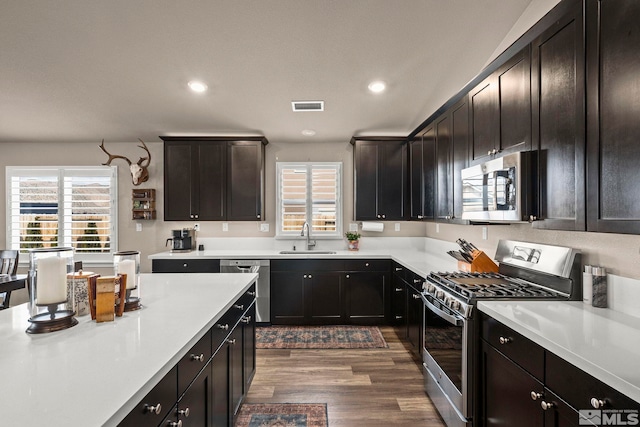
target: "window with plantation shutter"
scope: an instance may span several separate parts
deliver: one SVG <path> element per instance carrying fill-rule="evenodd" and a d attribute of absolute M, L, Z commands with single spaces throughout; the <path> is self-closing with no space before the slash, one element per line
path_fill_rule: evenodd
<path fill-rule="evenodd" d="M 25 254 L 32 248 L 53 247 L 74 247 L 76 260 L 98 262 L 102 261 L 111 262 L 113 252 L 117 251 L 116 231 L 117 219 L 117 208 L 116 167 L 100 166 L 96 167 L 6 167 L 7 211 L 7 248 L 16 249 Z M 23 260 L 29 259 L 24 255 Z"/>
<path fill-rule="evenodd" d="M 341 163 L 301 163 L 277 162 L 277 236 L 299 236 L 305 222 L 311 225 L 311 232 L 314 237 L 342 237 L 341 200 Z"/>

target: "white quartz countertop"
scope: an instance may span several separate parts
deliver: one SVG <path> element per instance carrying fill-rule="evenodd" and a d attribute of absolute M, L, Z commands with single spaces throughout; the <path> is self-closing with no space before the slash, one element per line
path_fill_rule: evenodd
<path fill-rule="evenodd" d="M 0 312 L 0 364 L 3 368 L 0 383 L 0 408 L 3 418 L 2 425 L 27 426 L 116 426 L 134 407 L 249 287 L 257 278 L 257 274 L 142 274 L 141 279 L 141 310 L 126 313 L 112 322 L 96 323 L 89 315 L 78 317 L 79 324 L 69 329 L 46 334 L 32 335 L 26 333 L 29 315 L 26 303 Z"/>
<path fill-rule="evenodd" d="M 611 309 L 595 308 L 580 302 L 526 301 L 487 301 L 478 303 L 478 309 L 598 379 L 640 403 L 640 319 Z"/>

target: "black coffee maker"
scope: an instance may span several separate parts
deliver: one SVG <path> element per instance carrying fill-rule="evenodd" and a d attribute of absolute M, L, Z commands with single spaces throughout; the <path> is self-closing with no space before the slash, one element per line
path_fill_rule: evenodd
<path fill-rule="evenodd" d="M 169 242 L 171 242 L 171 248 L 172 252 L 186 251 L 190 251 L 196 248 L 195 230 L 191 228 L 183 228 L 185 229 L 172 230 L 172 237 L 166 240 L 165 246 L 169 246 Z"/>

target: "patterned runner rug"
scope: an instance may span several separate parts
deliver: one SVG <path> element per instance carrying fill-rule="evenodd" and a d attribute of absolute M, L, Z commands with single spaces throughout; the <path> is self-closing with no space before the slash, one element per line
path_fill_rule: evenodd
<path fill-rule="evenodd" d="M 237 419 L 236 427 L 327 427 L 327 411 L 326 404 L 299 404 L 286 403 L 282 404 L 243 404 Z"/>
<path fill-rule="evenodd" d="M 258 327 L 256 332 L 257 348 L 266 349 L 355 349 L 388 348 L 387 343 L 378 327 L 356 326 L 269 326 L 265 327 Z"/>

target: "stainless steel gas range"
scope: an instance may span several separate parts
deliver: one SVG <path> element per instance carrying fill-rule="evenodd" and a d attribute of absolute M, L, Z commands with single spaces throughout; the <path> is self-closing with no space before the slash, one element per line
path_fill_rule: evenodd
<path fill-rule="evenodd" d="M 477 326 L 474 321 L 478 317 L 475 308 L 477 300 L 504 299 L 582 300 L 581 273 L 581 256 L 579 252 L 571 248 L 514 241 L 500 240 L 494 259 L 499 262 L 499 273 L 475 273 L 457 272 L 441 273 L 431 272 L 423 286 L 422 298 L 425 307 L 424 316 L 423 360 L 425 383 L 425 389 L 449 427 L 471 427 L 473 423 L 473 392 L 476 382 L 478 335 Z"/>

